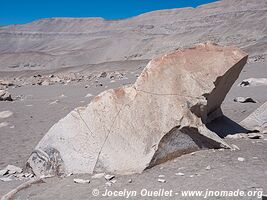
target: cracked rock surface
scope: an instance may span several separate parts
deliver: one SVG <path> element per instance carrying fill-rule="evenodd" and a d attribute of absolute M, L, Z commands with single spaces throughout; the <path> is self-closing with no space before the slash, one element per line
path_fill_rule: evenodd
<path fill-rule="evenodd" d="M 39 143 L 27 162 L 27 166 L 38 176 L 43 175 L 57 175 L 75 173 L 112 172 L 122 174 L 128 174 L 141 172 L 145 169 L 179 156 L 188 153 L 201 149 L 210 148 L 230 147 L 218 135 L 207 128 L 205 124 L 222 115 L 220 107 L 226 95 L 237 78 L 247 60 L 247 55 L 242 51 L 233 47 L 223 47 L 209 43 L 201 44 L 191 48 L 178 50 L 158 57 L 150 61 L 137 80 L 132 86 L 126 86 L 105 91 L 95 97 L 87 107 L 76 108 L 52 127 Z M 37 152 L 42 152 L 41 156 Z"/>

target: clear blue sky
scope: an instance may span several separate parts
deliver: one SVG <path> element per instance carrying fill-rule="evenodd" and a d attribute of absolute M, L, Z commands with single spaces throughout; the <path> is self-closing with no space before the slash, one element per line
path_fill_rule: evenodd
<path fill-rule="evenodd" d="M 102 17 L 106 19 L 118 19 L 125 18 L 137 15 L 146 12 L 154 10 L 173 8 L 190 7 L 195 7 L 199 5 L 207 3 L 217 1 L 215 0 L 0 0 L 0 25 L 16 24 L 20 24 L 30 22 L 41 18 L 60 17 Z"/>

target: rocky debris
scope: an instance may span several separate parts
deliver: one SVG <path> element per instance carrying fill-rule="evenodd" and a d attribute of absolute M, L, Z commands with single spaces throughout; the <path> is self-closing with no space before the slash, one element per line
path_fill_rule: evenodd
<path fill-rule="evenodd" d="M 12 99 L 11 95 L 8 91 L 4 90 L 0 90 L 0 101 L 13 101 L 13 97 Z"/>
<path fill-rule="evenodd" d="M 86 184 L 90 183 L 90 180 L 80 179 L 74 179 L 74 181 L 73 179 L 74 183 L 82 184 Z"/>
<path fill-rule="evenodd" d="M 246 87 L 261 86 L 267 86 L 267 78 L 248 78 L 250 79 L 246 79 L 242 81 L 242 82 L 238 85 L 242 87 Z"/>
<path fill-rule="evenodd" d="M 89 98 L 87 97 L 91 97 L 94 96 L 90 93 L 89 93 L 84 97 Z"/>
<path fill-rule="evenodd" d="M 240 149 L 237 145 L 233 144 L 232 145 L 233 148 L 231 149 L 236 150 L 240 150 Z"/>
<path fill-rule="evenodd" d="M 264 62 L 265 60 L 265 59 L 264 55 L 257 55 L 249 57 L 248 62 L 249 63 Z"/>
<path fill-rule="evenodd" d="M 242 157 L 238 157 L 238 161 L 243 162 L 245 161 L 245 158 Z"/>
<path fill-rule="evenodd" d="M 253 131 L 258 131 L 262 133 L 267 133 L 267 102 L 266 102 L 262 105 L 241 122 L 240 124 L 247 129 Z"/>
<path fill-rule="evenodd" d="M 112 185 L 112 183 L 110 182 L 106 182 L 105 185 L 109 187 L 113 186 Z"/>
<path fill-rule="evenodd" d="M 39 143 L 28 160 L 27 164 L 38 177 L 43 174 L 57 175 L 59 174 L 105 172 L 126 174 L 139 173 L 148 168 L 182 155 L 205 148 L 230 148 L 230 146 L 215 133 L 208 129 L 205 124 L 222 115 L 220 107 L 226 95 L 246 63 L 247 55 L 236 47 L 223 47 L 209 43 L 201 44 L 191 48 L 178 50 L 158 57 L 150 61 L 137 80 L 132 86 L 125 86 L 115 89 L 109 89 L 96 96 L 87 107 L 81 107 L 74 110 L 52 127 Z"/>
<path fill-rule="evenodd" d="M 102 87 L 104 85 L 100 82 L 97 82 L 96 85 L 96 87 Z"/>
<path fill-rule="evenodd" d="M 0 80 L 0 87 L 1 89 L 3 85 L 3 88 L 6 88 L 10 86 L 14 86 L 14 83 L 10 81 L 6 80 Z"/>
<path fill-rule="evenodd" d="M 209 165 L 204 169 L 209 170 L 211 169 L 211 166 Z"/>
<path fill-rule="evenodd" d="M 240 139 L 244 138 L 255 139 L 262 139 L 264 137 L 263 134 L 255 132 L 251 132 L 253 133 L 246 133 L 248 134 L 242 133 L 231 135 L 227 135 L 226 138 L 231 139 Z"/>
<path fill-rule="evenodd" d="M 67 95 L 62 94 L 58 97 L 63 98 L 67 97 L 65 96 Z"/>
<path fill-rule="evenodd" d="M 7 182 L 15 180 L 11 178 L 13 177 L 11 176 L 7 176 L 9 177 L 0 177 L 0 180 L 4 182 Z"/>
<path fill-rule="evenodd" d="M 110 182 L 114 184 L 118 181 L 116 179 L 114 179 L 110 180 Z"/>
<path fill-rule="evenodd" d="M 9 174 L 22 173 L 22 169 L 13 165 L 8 165 L 5 169 L 7 170 Z"/>
<path fill-rule="evenodd" d="M 255 100 L 250 97 L 236 97 L 234 100 L 234 102 L 245 103 L 257 103 Z"/>
<path fill-rule="evenodd" d="M 106 176 L 105 174 L 105 179 L 109 181 L 115 178 L 115 175 L 111 175 L 107 174 Z"/>
<path fill-rule="evenodd" d="M 263 138 L 263 134 L 257 133 L 250 133 L 246 136 L 250 139 L 262 139 Z"/>
<path fill-rule="evenodd" d="M 8 126 L 10 124 L 7 122 L 0 122 L 0 128 Z"/>
<path fill-rule="evenodd" d="M 132 183 L 132 179 L 130 179 L 129 178 L 128 183 Z"/>
<path fill-rule="evenodd" d="M 105 176 L 105 173 L 99 173 L 94 175 L 91 177 L 94 179 L 99 179 Z"/>
<path fill-rule="evenodd" d="M 237 133 L 232 135 L 230 134 L 228 135 L 224 138 L 231 139 L 237 139 L 246 138 L 247 136 L 247 134 L 245 133 Z"/>
<path fill-rule="evenodd" d="M 184 176 L 184 173 L 180 172 L 176 173 L 175 174 L 175 175 L 180 176 Z"/>
<path fill-rule="evenodd" d="M 4 168 L 6 169 L 0 170 L 0 176 L 3 176 L 7 174 L 8 173 L 8 169 Z"/>
<path fill-rule="evenodd" d="M 162 183 L 166 183 L 166 180 L 161 178 L 160 179 L 159 177 L 158 182 Z"/>
<path fill-rule="evenodd" d="M 50 83 L 48 80 L 45 80 L 41 82 L 40 83 L 39 85 L 47 86 L 51 84 Z"/>
<path fill-rule="evenodd" d="M 99 77 L 102 78 L 106 78 L 107 76 L 107 72 L 102 72 Z"/>
<path fill-rule="evenodd" d="M 9 165 L 2 170 L 0 170 L 0 180 L 5 182 L 8 181 L 17 180 L 21 180 L 29 178 L 33 178 L 34 176 L 34 174 L 30 173 L 23 173 L 23 170 L 20 168 L 13 165 Z"/>
<path fill-rule="evenodd" d="M 9 111 L 1 111 L 0 114 L 0 119 L 8 118 L 12 116 L 13 114 L 13 112 Z"/>
<path fill-rule="evenodd" d="M 59 101 L 60 100 L 56 100 L 54 101 L 49 103 L 49 105 L 57 104 Z"/>

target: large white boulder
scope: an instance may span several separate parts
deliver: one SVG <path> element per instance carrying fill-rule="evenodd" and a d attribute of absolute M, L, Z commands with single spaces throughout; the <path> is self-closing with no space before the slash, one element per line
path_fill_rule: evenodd
<path fill-rule="evenodd" d="M 223 140 L 210 130 L 206 128 L 205 124 L 215 118 L 221 116 L 221 104 L 232 85 L 238 77 L 247 60 L 247 55 L 239 49 L 232 47 L 223 47 L 211 44 L 200 44 L 192 48 L 178 50 L 158 57 L 150 61 L 134 85 L 107 90 L 96 96 L 88 106 L 75 109 L 52 127 L 39 143 L 27 162 L 27 166 L 37 175 L 58 175 L 72 173 L 110 172 L 123 174 L 138 173 L 157 164 L 181 155 L 204 148 L 212 148 L 229 147 Z"/>

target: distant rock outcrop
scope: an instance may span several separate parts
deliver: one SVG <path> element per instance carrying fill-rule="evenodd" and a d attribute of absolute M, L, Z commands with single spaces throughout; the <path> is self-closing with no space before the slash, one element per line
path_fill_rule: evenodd
<path fill-rule="evenodd" d="M 125 174 L 141 172 L 145 169 L 181 155 L 205 148 L 212 148 L 229 147 L 220 137 L 206 127 L 206 123 L 222 115 L 220 107 L 226 95 L 237 78 L 247 60 L 247 55 L 239 49 L 231 47 L 223 47 L 211 44 L 200 44 L 192 48 L 178 50 L 151 60 L 133 86 L 126 86 L 105 91 L 94 98 L 88 106 L 75 109 L 52 127 L 39 143 L 28 160 L 27 165 L 37 176 L 44 175 L 62 175 L 70 173 L 78 173 L 109 172 Z"/>
<path fill-rule="evenodd" d="M 201 42 L 211 41 L 224 45 L 235 45 L 249 53 L 251 63 L 261 62 L 265 62 L 267 53 L 267 39 L 266 0 L 223 0 L 193 8 L 182 8 L 154 11 L 146 13 L 126 19 L 118 20 L 106 20 L 102 18 L 49 18 L 37 20 L 27 24 L 3 26 L 0 27 L 0 71 L 46 70 L 109 62 L 111 61 L 144 60 L 150 59 L 157 55 L 173 50 L 178 47 L 185 48 Z"/>

